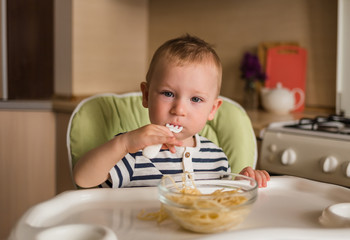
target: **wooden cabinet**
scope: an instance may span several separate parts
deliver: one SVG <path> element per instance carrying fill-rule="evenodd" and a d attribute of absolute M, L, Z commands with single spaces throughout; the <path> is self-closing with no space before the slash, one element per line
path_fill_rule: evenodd
<path fill-rule="evenodd" d="M 65 111 L 61 109 L 55 109 L 56 113 L 56 130 L 57 128 L 56 137 L 56 192 L 57 194 L 67 190 L 75 189 L 71 175 L 71 171 L 68 158 L 68 154 L 66 138 L 67 129 L 69 120 L 71 115 L 71 111 Z"/>
<path fill-rule="evenodd" d="M 7 27 L 7 83 L 8 99 L 50 99 L 53 95 L 54 86 L 53 69 L 54 65 L 53 32 L 53 6 L 54 0 L 13 0 L 6 1 Z"/>
<path fill-rule="evenodd" d="M 21 215 L 33 205 L 53 197 L 56 193 L 55 188 L 56 177 L 55 170 L 55 117 L 53 112 L 49 111 L 35 110 L 0 110 L 0 209 L 0 239 L 6 239 L 10 230 Z"/>

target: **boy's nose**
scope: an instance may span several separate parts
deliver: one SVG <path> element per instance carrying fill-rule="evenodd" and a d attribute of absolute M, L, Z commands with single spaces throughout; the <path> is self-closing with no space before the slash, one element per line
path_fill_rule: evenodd
<path fill-rule="evenodd" d="M 174 102 L 174 103 L 171 109 L 170 113 L 174 115 L 181 116 L 185 116 L 186 114 L 186 109 L 185 102 L 179 99 L 175 101 Z"/>

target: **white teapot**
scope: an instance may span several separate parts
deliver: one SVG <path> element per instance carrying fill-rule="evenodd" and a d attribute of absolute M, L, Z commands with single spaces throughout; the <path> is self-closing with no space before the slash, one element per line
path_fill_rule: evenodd
<path fill-rule="evenodd" d="M 302 89 L 296 88 L 290 90 L 286 88 L 283 88 L 281 83 L 277 83 L 276 88 L 272 89 L 266 88 L 261 88 L 261 95 L 262 105 L 267 111 L 278 114 L 287 114 L 292 111 L 300 107 L 304 102 L 305 97 L 304 93 Z M 299 93 L 299 101 L 295 104 L 295 95 Z"/>

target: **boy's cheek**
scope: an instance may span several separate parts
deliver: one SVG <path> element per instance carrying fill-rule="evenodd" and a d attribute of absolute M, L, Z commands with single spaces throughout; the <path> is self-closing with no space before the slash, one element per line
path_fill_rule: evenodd
<path fill-rule="evenodd" d="M 158 109 L 161 108 L 159 105 L 150 105 L 149 108 L 149 114 L 150 120 L 153 124 L 162 125 L 165 120 L 167 120 L 165 114 L 163 113 L 165 112 Z"/>

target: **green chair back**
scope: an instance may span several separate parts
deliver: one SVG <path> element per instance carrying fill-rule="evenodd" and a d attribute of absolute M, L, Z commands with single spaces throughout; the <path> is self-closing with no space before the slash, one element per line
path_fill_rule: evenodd
<path fill-rule="evenodd" d="M 112 139 L 115 135 L 119 133 L 133 130 L 149 123 L 148 110 L 142 106 L 142 97 L 140 92 L 135 92 L 121 95 L 115 94 L 101 94 L 90 97 L 80 102 L 72 114 L 69 122 L 67 134 L 67 143 L 69 162 L 71 167 L 71 171 L 77 161 L 88 151 Z M 257 155 L 257 149 L 256 140 L 250 119 L 242 107 L 235 102 L 227 98 L 221 97 L 224 101 L 218 110 L 215 117 L 212 121 L 208 121 L 206 125 L 200 133 L 202 135 L 221 147 L 228 157 L 232 172 L 237 173 L 247 166 L 256 167 Z"/>

